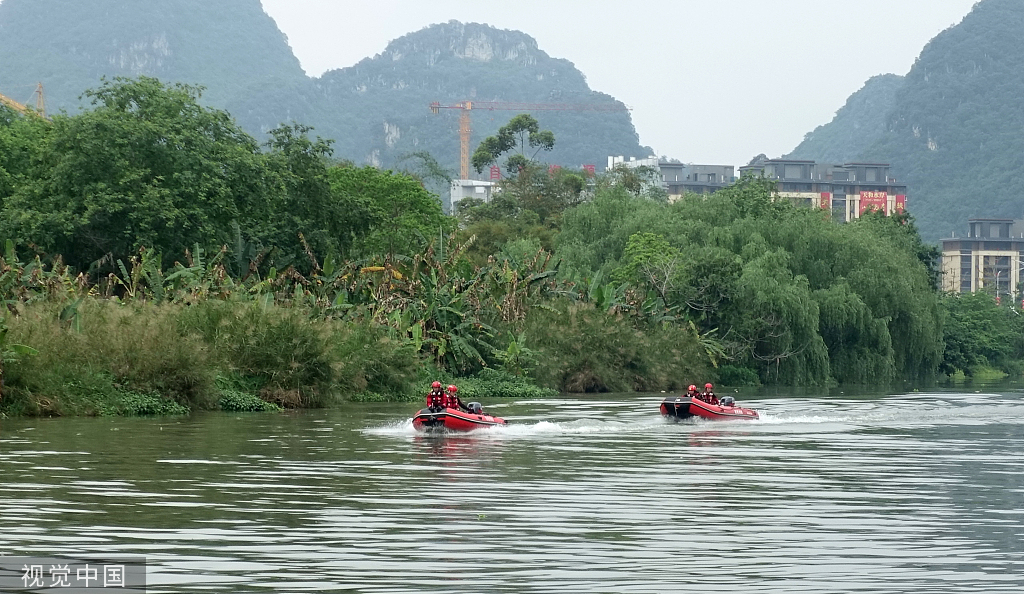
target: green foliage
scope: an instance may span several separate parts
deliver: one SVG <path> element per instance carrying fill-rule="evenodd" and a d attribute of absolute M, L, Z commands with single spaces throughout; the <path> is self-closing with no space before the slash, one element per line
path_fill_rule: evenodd
<path fill-rule="evenodd" d="M 497 135 L 485 138 L 472 156 L 472 165 L 479 174 L 484 167 L 496 162 L 503 154 L 516 151 L 506 159 L 505 168 L 509 175 L 517 177 L 525 167 L 533 162 L 537 154 L 542 150 L 549 151 L 553 149 L 555 142 L 554 134 L 549 130 L 540 130 L 538 120 L 527 114 L 520 114 L 513 117 L 506 125 L 499 128 Z"/>
<path fill-rule="evenodd" d="M 392 258 L 421 252 L 431 237 L 453 230 L 455 222 L 443 215 L 439 200 L 409 176 L 374 168 L 329 167 L 330 141 L 309 138 L 310 127 L 294 124 L 272 129 L 267 153 L 261 153 L 254 139 L 238 129 L 226 113 L 199 106 L 199 89 L 183 85 L 167 86 L 152 78 L 118 79 L 88 93 L 96 108 L 74 116 L 59 116 L 45 129 L 20 117 L 0 129 L 0 148 L 5 148 L 0 177 L 0 229 L 19 244 L 30 245 L 49 257 L 62 253 L 74 256 L 68 263 L 82 271 L 91 267 L 115 273 L 114 281 L 132 298 L 143 282 L 156 291 L 164 254 L 199 259 L 200 250 L 233 263 L 236 274 L 246 276 L 272 266 L 284 271 L 291 264 L 305 275 L 318 267 L 314 254 L 347 257 L 385 252 Z M 129 276 L 129 268 L 147 278 Z M 175 272 L 180 276 L 201 271 Z"/>
<path fill-rule="evenodd" d="M 710 377 L 710 363 L 697 343 L 681 335 L 678 329 L 666 324 L 644 323 L 637 327 L 631 319 L 621 315 L 612 315 L 585 305 L 571 305 L 537 312 L 527 321 L 526 338 L 537 353 L 538 364 L 532 374 L 542 386 L 569 392 L 610 392 L 674 390 L 684 385 L 687 377 Z"/>
<path fill-rule="evenodd" d="M 7 366 L 5 394 L 0 406 L 14 406 L 43 415 L 82 414 L 104 414 L 111 398 L 127 393 L 158 394 L 189 409 L 211 408 L 215 401 L 214 370 L 209 363 L 209 353 L 198 340 L 177 333 L 176 308 L 117 304 L 113 302 L 91 299 L 78 306 L 79 325 L 75 329 L 59 322 L 59 314 L 64 308 L 59 304 L 35 303 L 24 307 L 22 315 L 8 320 L 11 338 L 36 349 L 39 353 L 31 357 L 21 357 Z"/>
<path fill-rule="evenodd" d="M 944 350 L 941 371 L 950 375 L 961 372 L 969 377 L 990 367 L 1005 372 L 1021 373 L 1021 359 L 1024 354 L 1024 314 L 1011 307 L 998 305 L 991 295 L 983 293 L 951 294 L 943 296 L 942 303 L 945 313 L 944 338 Z"/>
<path fill-rule="evenodd" d="M 328 173 L 333 194 L 339 197 L 359 198 L 361 207 L 365 209 L 368 224 L 366 235 L 358 243 L 360 254 L 366 256 L 380 254 L 393 261 L 398 256 L 411 256 L 424 250 L 429 242 L 440 234 L 447 235 L 455 229 L 455 221 L 444 215 L 439 198 L 426 191 L 418 181 L 409 175 L 367 167 L 360 168 L 341 166 L 332 168 Z M 343 211 L 351 212 L 350 207 Z"/>
<path fill-rule="evenodd" d="M 557 392 L 549 388 L 538 387 L 523 377 L 503 371 L 486 368 L 479 371 L 475 376 L 460 378 L 454 381 L 458 384 L 460 398 L 463 402 L 478 401 L 484 401 L 497 398 L 508 399 L 536 399 L 556 396 Z"/>
<path fill-rule="evenodd" d="M 205 301 L 181 313 L 179 333 L 186 336 L 198 334 L 214 356 L 221 358 L 226 367 L 240 376 L 258 380 L 265 398 L 286 406 L 315 406 L 323 404 L 331 392 L 333 377 L 330 334 L 324 325 L 314 323 L 298 311 L 291 311 L 257 302 L 241 304 L 217 301 Z"/>
<path fill-rule="evenodd" d="M 158 394 L 133 392 L 129 391 L 118 391 L 114 399 L 100 408 L 99 416 L 163 416 L 186 415 L 190 412 L 188 408 L 172 400 L 163 397 Z"/>
<path fill-rule="evenodd" d="M 614 271 L 612 275 L 613 280 L 633 282 L 655 292 L 667 311 L 672 309 L 673 294 L 679 284 L 682 265 L 682 256 L 678 249 L 670 245 L 664 237 L 650 233 L 638 233 L 629 237 L 624 252 L 625 265 Z"/>
<path fill-rule="evenodd" d="M 349 254 L 356 237 L 366 234 L 369 227 L 369 208 L 365 197 L 353 194 L 338 195 L 333 192 L 328 172 L 328 159 L 332 153 L 330 140 L 309 138 L 310 127 L 298 124 L 282 125 L 270 131 L 268 169 L 280 185 L 267 209 L 255 214 L 254 221 L 243 226 L 253 227 L 253 235 L 266 244 L 278 248 L 279 253 L 271 255 L 271 262 L 282 269 L 309 249 L 318 254 Z M 304 263 L 300 268 L 309 271 Z"/>
<path fill-rule="evenodd" d="M 662 178 L 660 170 L 649 166 L 630 167 L 624 164 L 616 164 L 611 170 L 606 172 L 598 178 L 597 185 L 603 189 L 615 187 L 620 188 L 639 198 L 649 199 L 663 203 L 668 201 L 668 195 L 662 186 Z"/>
<path fill-rule="evenodd" d="M 124 260 L 144 246 L 177 254 L 196 243 L 216 247 L 228 242 L 230 225 L 244 213 L 262 209 L 259 202 L 268 192 L 258 176 L 260 157 L 255 141 L 236 126 L 227 113 L 199 106 L 199 89 L 184 85 L 166 86 L 151 78 L 107 82 L 99 90 L 86 92 L 96 108 L 73 117 L 55 116 L 52 128 L 36 151 L 32 167 L 16 190 L 4 201 L 0 224 L 6 236 L 24 244 L 35 244 L 49 254 L 67 254 L 70 264 L 85 270 L 92 262 Z"/>
<path fill-rule="evenodd" d="M 850 224 L 835 225 L 812 210 L 798 209 L 784 201 L 774 201 L 772 183 L 753 177 L 710 196 L 688 196 L 670 205 L 639 199 L 617 186 L 599 189 L 593 201 L 566 213 L 558 243 L 567 278 L 604 275 L 610 269 L 615 280 L 625 283 L 626 312 L 641 320 L 694 325 L 690 340 L 704 349 L 707 363 L 726 365 L 732 375 L 749 382 L 739 367 L 755 371 L 762 382 L 804 384 L 927 377 L 935 372 L 941 353 L 941 318 L 933 287 L 933 251 L 924 247 L 911 224 L 885 217 L 869 217 Z"/>
<path fill-rule="evenodd" d="M 755 387 L 761 385 L 757 372 L 749 368 L 733 365 L 723 365 L 718 370 L 718 383 L 723 386 L 744 387 L 750 386 Z"/>
<path fill-rule="evenodd" d="M 376 395 L 381 398 L 390 400 L 403 399 L 413 393 L 422 373 L 423 367 L 420 355 L 413 341 L 393 337 L 389 329 L 364 323 L 340 325 L 334 324 L 333 350 L 336 392 L 352 400 L 366 400 L 367 395 Z"/>
<path fill-rule="evenodd" d="M 602 270 L 608 273 L 622 265 L 623 254 L 629 238 L 636 233 L 645 232 L 666 237 L 671 236 L 677 223 L 674 211 L 654 201 L 639 200 L 622 187 L 611 187 L 599 190 L 591 201 L 565 212 L 557 242 L 557 252 L 563 261 L 565 272 L 574 271 L 587 276 Z"/>
<path fill-rule="evenodd" d="M 500 362 L 503 371 L 515 378 L 523 378 L 537 364 L 536 353 L 526 346 L 525 333 L 521 333 L 517 336 L 510 334 L 508 347 L 503 351 L 496 349 L 495 356 Z M 480 373 L 488 370 L 484 369 Z"/>
<path fill-rule="evenodd" d="M 221 410 L 231 412 L 257 412 L 278 411 L 282 410 L 280 406 L 274 403 L 268 402 L 257 396 L 243 392 L 232 390 L 222 390 L 219 402 L 219 406 Z"/>

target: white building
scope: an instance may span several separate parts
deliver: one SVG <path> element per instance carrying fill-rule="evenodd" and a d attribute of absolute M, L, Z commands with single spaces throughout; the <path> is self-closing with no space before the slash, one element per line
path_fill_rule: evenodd
<path fill-rule="evenodd" d="M 458 202 L 465 198 L 475 198 L 483 200 L 485 203 L 491 201 L 494 192 L 497 191 L 496 183 L 490 181 L 463 179 L 457 179 L 452 181 L 450 192 L 450 197 L 452 212 L 456 211 Z"/>

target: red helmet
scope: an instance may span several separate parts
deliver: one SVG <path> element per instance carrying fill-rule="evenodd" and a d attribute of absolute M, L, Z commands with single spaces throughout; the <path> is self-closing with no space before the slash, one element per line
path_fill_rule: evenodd
<path fill-rule="evenodd" d="M 432 388 L 439 388 L 441 387 L 441 383 L 438 381 L 434 381 L 432 384 Z"/>
<path fill-rule="evenodd" d="M 694 385 L 690 385 L 688 389 L 688 391 L 696 391 L 697 389 L 698 388 Z"/>
<path fill-rule="evenodd" d="M 457 387 L 454 385 L 449 385 L 446 390 L 452 393 L 456 393 L 457 391 Z"/>
<path fill-rule="evenodd" d="M 712 389 L 713 387 L 714 386 L 710 383 L 706 383 L 705 386 L 706 389 Z"/>

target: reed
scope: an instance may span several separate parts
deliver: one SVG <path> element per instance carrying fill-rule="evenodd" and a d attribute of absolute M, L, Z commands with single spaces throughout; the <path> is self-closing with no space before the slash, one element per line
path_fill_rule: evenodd
<path fill-rule="evenodd" d="M 113 414 L 120 410 L 163 409 L 153 405 L 127 406 L 124 401 L 127 396 L 159 394 L 162 399 L 188 409 L 209 408 L 216 402 L 215 369 L 210 365 L 206 347 L 199 339 L 176 332 L 178 308 L 169 306 L 125 305 L 111 300 L 87 299 L 77 306 L 73 324 L 61 316 L 67 309 L 61 304 L 38 302 L 25 306 L 21 315 L 9 318 L 10 336 L 17 342 L 31 346 L 38 351 L 35 355 L 18 359 L 7 367 L 5 392 L 0 407 L 18 414 L 53 415 L 88 415 Z"/>

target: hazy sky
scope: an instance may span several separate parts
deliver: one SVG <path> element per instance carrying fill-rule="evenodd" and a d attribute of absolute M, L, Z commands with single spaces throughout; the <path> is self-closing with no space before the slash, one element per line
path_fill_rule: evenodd
<path fill-rule="evenodd" d="M 645 0 L 640 2 L 595 0 L 466 0 L 262 0 L 263 6 L 283 30 L 307 73 L 316 76 L 329 69 L 346 67 L 383 51 L 389 41 L 434 23 L 454 20 L 485 23 L 499 28 L 520 30 L 537 39 L 540 48 L 553 57 L 568 59 L 585 74 L 592 89 L 608 93 L 632 108 L 632 118 L 642 143 L 665 155 L 688 162 L 741 165 L 760 152 L 775 158 L 793 149 L 808 131 L 831 120 L 836 110 L 871 76 L 884 73 L 906 74 L 925 44 L 940 31 L 962 20 L 976 0 Z"/>

